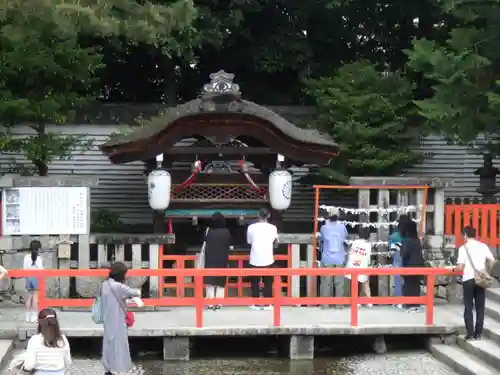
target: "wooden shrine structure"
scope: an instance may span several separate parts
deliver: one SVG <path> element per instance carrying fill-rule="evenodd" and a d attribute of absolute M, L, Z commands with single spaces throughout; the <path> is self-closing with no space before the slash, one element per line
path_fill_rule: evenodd
<path fill-rule="evenodd" d="M 223 213 L 226 218 L 233 218 L 233 224 L 255 219 L 258 209 L 269 204 L 267 188 L 269 174 L 280 164 L 281 168 L 288 169 L 293 166 L 311 165 L 325 165 L 338 153 L 339 145 L 326 134 L 320 134 L 317 130 L 299 128 L 269 109 L 252 102 L 243 99 L 239 86 L 233 82 L 235 75 L 220 71 L 210 75 L 210 82 L 204 85 L 198 98 L 177 106 L 144 123 L 139 129 L 130 134 L 116 138 L 103 145 L 101 149 L 111 162 L 120 164 L 135 161 L 145 162 L 146 174 L 160 165 L 172 174 L 172 191 L 170 205 L 163 215 L 156 213 L 154 217 L 155 233 L 176 232 L 176 218 L 190 218 L 195 225 L 200 220 L 208 218 L 216 211 Z M 173 162 L 192 162 L 192 167 L 181 171 L 172 169 Z M 282 220 L 280 212 L 271 209 L 271 219 L 280 229 Z M 183 236 L 188 241 L 193 238 L 193 232 L 189 230 L 181 236 L 176 233 L 177 242 L 181 242 Z M 156 156 L 163 153 L 163 162 L 158 166 Z"/>

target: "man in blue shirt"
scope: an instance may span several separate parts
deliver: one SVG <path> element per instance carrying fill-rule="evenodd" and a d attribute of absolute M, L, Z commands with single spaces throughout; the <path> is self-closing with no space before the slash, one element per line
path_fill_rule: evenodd
<path fill-rule="evenodd" d="M 321 267 L 328 267 L 335 268 L 344 267 L 345 263 L 345 243 L 348 234 L 346 226 L 342 223 L 338 221 L 337 215 L 332 215 L 321 228 L 319 233 L 319 237 L 321 248 L 321 259 L 320 263 Z M 326 297 L 328 296 L 332 296 L 332 290 L 334 286 L 336 298 L 345 296 L 344 289 L 344 275 L 339 275 L 337 276 L 321 276 L 320 292 L 320 296 Z M 327 305 L 323 307 L 328 307 Z"/>

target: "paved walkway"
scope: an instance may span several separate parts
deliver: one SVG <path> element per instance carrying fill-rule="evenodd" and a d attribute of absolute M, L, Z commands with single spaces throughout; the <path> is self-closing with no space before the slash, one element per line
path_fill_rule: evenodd
<path fill-rule="evenodd" d="M 435 308 L 435 326 L 425 327 L 425 312 L 410 314 L 403 310 L 387 306 L 376 306 L 372 308 L 360 308 L 359 313 L 359 328 L 350 327 L 350 308 L 340 310 L 332 309 L 324 310 L 317 307 L 282 307 L 281 312 L 281 327 L 273 327 L 273 311 L 255 311 L 245 307 L 229 307 L 216 311 L 204 310 L 203 328 L 195 328 L 195 309 L 188 307 L 173 308 L 167 311 L 148 311 L 135 313 L 136 323 L 130 331 L 131 336 L 209 335 L 288 334 L 393 334 L 444 333 L 455 332 L 463 326 L 461 306 L 442 305 Z M 37 325 L 23 322 L 24 312 L 22 307 L 10 305 L 0 306 L 0 338 L 12 338 L 17 336 L 32 335 Z M 90 312 L 60 311 L 59 316 L 62 328 L 68 336 L 78 337 L 97 336 L 102 335 L 102 327 L 92 322 Z"/>

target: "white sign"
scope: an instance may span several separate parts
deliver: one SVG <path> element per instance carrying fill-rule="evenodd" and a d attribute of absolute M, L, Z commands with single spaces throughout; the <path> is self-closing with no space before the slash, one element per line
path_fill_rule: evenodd
<path fill-rule="evenodd" d="M 2 223 L 3 235 L 47 235 L 70 234 L 88 234 L 89 227 L 88 210 L 89 189 L 85 187 L 25 187 L 19 188 L 4 189 L 2 199 Z"/>

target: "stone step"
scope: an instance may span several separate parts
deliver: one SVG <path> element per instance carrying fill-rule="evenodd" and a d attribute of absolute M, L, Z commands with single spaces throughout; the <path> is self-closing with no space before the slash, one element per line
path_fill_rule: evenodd
<path fill-rule="evenodd" d="M 500 302 L 496 302 L 495 300 L 488 298 L 486 302 L 486 304 L 485 315 L 499 322 L 500 322 Z"/>
<path fill-rule="evenodd" d="M 486 293 L 487 293 L 487 299 L 495 302 L 500 303 L 500 288 L 489 288 Z"/>
<path fill-rule="evenodd" d="M 0 340 L 0 370 L 8 365 L 8 362 L 10 359 L 11 354 L 14 348 L 14 345 L 13 340 L 2 340 L 4 339 Z"/>
<path fill-rule="evenodd" d="M 477 357 L 456 346 L 441 344 L 430 344 L 429 349 L 433 356 L 453 369 L 462 375 L 500 375 L 500 372 Z"/>
<path fill-rule="evenodd" d="M 474 340 L 466 341 L 463 337 L 459 337 L 457 340 L 458 345 L 463 349 L 469 353 L 479 358 L 491 366 L 500 369 L 500 347 L 494 341 L 486 339 L 478 340 Z"/>

